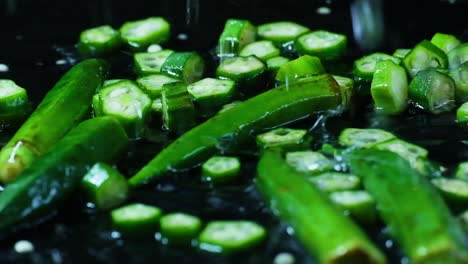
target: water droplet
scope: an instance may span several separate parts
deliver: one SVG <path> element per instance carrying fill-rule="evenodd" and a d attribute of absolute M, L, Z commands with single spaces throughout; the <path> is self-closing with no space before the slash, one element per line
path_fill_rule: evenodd
<path fill-rule="evenodd" d="M 60 251 L 56 249 L 55 249 L 51 251 L 51 255 L 53 263 L 55 263 L 59 264 L 63 262 L 63 261 Z"/>
<path fill-rule="evenodd" d="M 114 239 L 118 239 L 121 238 L 121 233 L 117 231 L 112 231 L 111 233 L 111 237 Z"/>
<path fill-rule="evenodd" d="M 56 65 L 64 65 L 68 62 L 67 61 L 63 59 L 60 59 L 56 61 Z"/>
<path fill-rule="evenodd" d="M 393 246 L 393 241 L 391 240 L 386 240 L 385 243 L 385 247 L 388 248 L 392 248 Z"/>
<path fill-rule="evenodd" d="M 15 243 L 14 248 L 16 252 L 22 254 L 26 253 L 30 253 L 30 252 L 34 251 L 34 246 L 30 241 L 24 240 L 20 240 Z"/>
<path fill-rule="evenodd" d="M 294 264 L 295 262 L 295 256 L 290 253 L 286 252 L 282 252 L 275 256 L 274 261 L 273 259 L 273 264 Z"/>
<path fill-rule="evenodd" d="M 147 49 L 147 52 L 157 52 L 163 49 L 162 48 L 160 45 L 156 44 L 154 44 L 150 45 Z"/>
<path fill-rule="evenodd" d="M 181 33 L 177 35 L 177 38 L 180 40 L 187 40 L 188 39 L 188 35 L 184 33 Z"/>
<path fill-rule="evenodd" d="M 8 65 L 4 64 L 0 64 L 0 72 L 8 72 L 9 70 L 9 69 Z"/>
<path fill-rule="evenodd" d="M 294 229 L 291 227 L 287 227 L 286 229 L 286 233 L 289 235 L 294 235 Z"/>

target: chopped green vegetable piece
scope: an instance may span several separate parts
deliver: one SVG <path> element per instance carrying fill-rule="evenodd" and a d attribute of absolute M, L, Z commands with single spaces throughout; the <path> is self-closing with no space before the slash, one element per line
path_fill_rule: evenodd
<path fill-rule="evenodd" d="M 14 81 L 5 79 L 0 79 L 0 124 L 14 122 L 22 119 L 28 114 L 30 107 L 29 101 L 26 89 L 23 88 L 17 85 Z"/>
<path fill-rule="evenodd" d="M 137 137 L 141 136 L 144 130 L 144 125 L 149 116 L 151 105 L 151 100 L 139 87 L 135 82 L 127 80 L 112 84 L 98 91 L 98 92 L 93 99 L 93 107 L 97 116 L 105 115 L 114 116 L 122 123 L 130 137 Z"/>
<path fill-rule="evenodd" d="M 256 37 L 256 27 L 252 25 L 249 21 L 245 20 L 237 19 L 228 19 L 225 24 L 222 34 L 220 36 L 218 43 L 218 56 L 223 57 L 232 57 L 237 56 L 242 49 L 248 44 L 255 41 Z"/>
<path fill-rule="evenodd" d="M 183 81 L 188 84 L 190 84 L 201 79 L 204 73 L 205 65 L 203 58 L 199 54 L 195 52 L 172 52 L 167 58 L 161 67 L 161 72 L 169 76 Z"/>
<path fill-rule="evenodd" d="M 88 29 L 81 32 L 79 40 L 78 49 L 82 54 L 99 55 L 107 54 L 115 51 L 120 48 L 122 43 L 119 31 L 113 28 L 109 24 L 100 26 Z"/>
<path fill-rule="evenodd" d="M 339 137 L 339 144 L 343 146 L 350 147 L 363 148 L 367 148 L 371 147 L 376 144 L 397 138 L 393 134 L 384 130 L 378 129 L 367 129 L 351 128 L 347 128 L 342 131 Z"/>
<path fill-rule="evenodd" d="M 298 24 L 294 22 L 288 21 L 279 21 L 277 22 L 267 23 L 259 26 L 257 31 L 259 38 L 273 41 L 275 44 L 280 45 L 290 41 L 294 41 L 297 37 L 310 30 L 306 27 Z"/>
<path fill-rule="evenodd" d="M 417 145 L 398 139 L 394 139 L 390 140 L 373 145 L 375 146 L 372 147 L 380 150 L 387 150 L 398 154 L 403 158 L 408 160 L 409 162 L 413 162 L 417 159 L 422 158 L 427 158 L 428 154 L 427 150 Z"/>
<path fill-rule="evenodd" d="M 321 59 L 335 59 L 341 57 L 345 53 L 347 44 L 347 39 L 346 35 L 336 33 L 324 30 L 317 30 L 302 35 L 297 39 L 295 44 L 297 50 L 299 54 L 304 55 L 306 54 L 319 57 Z"/>
<path fill-rule="evenodd" d="M 396 49 L 392 55 L 392 56 L 401 60 L 412 50 L 410 49 Z"/>
<path fill-rule="evenodd" d="M 158 99 L 154 99 L 152 103 L 151 108 L 154 114 L 155 113 L 162 115 L 163 109 L 162 103 L 162 99 L 160 98 L 156 98 Z"/>
<path fill-rule="evenodd" d="M 229 79 L 235 81 L 240 87 L 245 86 L 252 87 L 261 80 L 266 69 L 265 64 L 255 56 L 250 56 L 246 57 L 239 57 L 227 58 L 223 60 L 216 70 L 216 76 L 221 79 Z"/>
<path fill-rule="evenodd" d="M 346 215 L 349 215 L 356 220 L 361 223 L 365 223 L 366 224 L 375 222 L 378 217 L 376 205 L 375 201 L 369 193 L 365 191 L 357 190 L 352 191 L 346 191 L 332 192 L 329 196 L 333 203 L 343 210 Z"/>
<path fill-rule="evenodd" d="M 215 116 L 184 134 L 165 148 L 135 175 L 129 180 L 131 185 L 136 186 L 145 184 L 158 179 L 170 170 L 188 168 L 200 163 L 216 153 L 219 148 L 226 150 L 236 150 L 242 145 L 250 144 L 253 135 L 270 128 L 279 126 L 325 110 L 335 109 L 340 105 L 341 101 L 339 88 L 335 80 L 329 75 L 320 75 L 300 80 L 292 85 L 273 88 L 259 95 L 253 97 L 241 103 L 233 108 Z M 225 142 L 228 137 L 229 141 Z"/>
<path fill-rule="evenodd" d="M 97 162 L 113 162 L 126 148 L 128 139 L 124 130 L 116 119 L 109 117 L 100 117 L 83 121 L 73 128 L 48 151 L 43 156 L 39 157 L 13 181 L 6 185 L 0 196 L 0 230 L 5 234 L 15 228 L 17 223 L 25 223 L 24 221 L 35 221 L 45 216 L 49 216 L 61 206 L 67 206 L 66 201 L 80 185 L 81 179 L 91 166 Z"/>
<path fill-rule="evenodd" d="M 276 73 L 282 65 L 290 61 L 290 59 L 285 57 L 280 56 L 276 56 L 266 60 L 267 69 L 275 74 L 277 74 Z"/>
<path fill-rule="evenodd" d="M 440 49 L 429 41 L 427 40 L 423 40 L 414 47 L 402 60 L 402 64 L 411 77 L 413 77 L 419 72 L 426 69 L 431 68 L 439 68 L 443 69 L 448 67 L 448 60 L 447 56 L 444 51 Z"/>
<path fill-rule="evenodd" d="M 337 172 L 325 172 L 314 177 L 308 178 L 309 181 L 322 191 L 328 193 L 340 191 L 346 191 L 359 189 L 361 186 L 361 182 L 359 178 L 355 175 Z"/>
<path fill-rule="evenodd" d="M 124 234 L 133 236 L 152 235 L 158 228 L 160 223 L 160 219 L 162 215 L 162 210 L 157 207 L 139 203 L 134 203 L 112 210 L 111 213 L 111 219 L 113 227 Z"/>
<path fill-rule="evenodd" d="M 182 245 L 189 245 L 192 240 L 197 237 L 201 230 L 202 226 L 202 221 L 197 217 L 189 214 L 178 212 L 163 215 L 160 220 L 160 231 L 162 236 L 169 244 Z"/>
<path fill-rule="evenodd" d="M 97 162 L 85 175 L 82 180 L 82 185 L 90 200 L 97 208 L 105 210 L 119 205 L 126 200 L 129 191 L 126 178 L 118 171 L 114 168 L 102 162 Z"/>
<path fill-rule="evenodd" d="M 108 86 L 112 84 L 114 84 L 121 81 L 125 81 L 128 79 L 107 79 L 109 80 L 105 80 L 103 83 L 101 88 Z"/>
<path fill-rule="evenodd" d="M 199 236 L 199 247 L 200 249 L 214 253 L 228 254 L 248 250 L 262 243 L 265 239 L 267 235 L 265 228 L 255 222 L 247 221 L 233 221 L 226 220 L 222 221 L 213 221 L 208 223 Z"/>
<path fill-rule="evenodd" d="M 321 263 L 358 263 L 381 264 L 387 263 L 384 255 L 355 223 L 341 213 L 324 194 L 307 181 L 306 177 L 289 166 L 282 157 L 281 152 L 274 150 L 268 150 L 261 158 L 257 166 L 258 176 L 255 182 L 263 198 L 270 205 L 271 211 L 294 229 L 294 236 L 301 241 L 308 253 L 312 255 Z"/>
<path fill-rule="evenodd" d="M 187 90 L 193 100 L 195 104 L 201 111 L 206 112 L 215 112 L 223 105 L 227 103 L 234 97 L 236 89 L 235 82 L 231 80 L 224 80 L 212 78 L 206 78 L 191 84 L 187 86 Z"/>
<path fill-rule="evenodd" d="M 468 182 L 460 179 L 452 179 L 440 177 L 441 178 L 435 178 L 430 181 L 439 191 L 447 202 L 447 203 L 456 207 L 459 206 L 465 209 L 468 205 Z"/>
<path fill-rule="evenodd" d="M 196 122 L 195 109 L 189 94 L 187 91 L 187 85 L 181 82 L 173 82 L 175 83 L 170 83 L 163 86 L 162 97 L 162 111 L 163 123 L 166 129 L 175 133 L 180 134 L 195 126 Z"/>
<path fill-rule="evenodd" d="M 304 149 L 308 149 L 313 138 L 309 135 L 307 130 L 302 129 L 278 128 L 261 134 L 258 134 L 256 137 L 257 147 L 261 150 L 268 148 L 279 147 L 287 151 L 300 150 Z"/>
<path fill-rule="evenodd" d="M 275 57 L 280 55 L 280 50 L 276 47 L 274 46 L 273 42 L 266 40 L 261 40 L 263 41 L 258 41 L 247 44 L 244 48 L 240 51 L 239 56 L 248 57 L 246 56 L 254 55 L 260 59 L 260 60 L 265 61 L 270 58 Z"/>
<path fill-rule="evenodd" d="M 107 71 L 107 64 L 105 61 L 96 59 L 87 59 L 74 66 L 66 73 L 61 78 L 45 96 L 35 110 L 21 126 L 0 153 L 0 180 L 3 182 L 8 182 L 14 179 L 19 173 L 32 164 L 35 159 L 45 153 L 71 129 L 87 116 L 89 112 L 92 98 L 96 91 L 101 85 L 105 78 Z"/>
<path fill-rule="evenodd" d="M 455 90 L 456 95 L 456 99 L 458 103 L 459 102 L 463 103 L 468 101 L 468 61 L 459 66 L 458 68 L 453 69 L 449 71 L 449 75 L 455 82 L 456 92 Z"/>
<path fill-rule="evenodd" d="M 458 38 L 453 35 L 449 34 L 446 34 L 438 32 L 439 33 L 435 33 L 431 40 L 431 44 L 432 43 L 446 53 L 447 53 L 454 48 L 458 46 L 461 42 Z"/>
<path fill-rule="evenodd" d="M 156 99 L 161 97 L 162 89 L 164 85 L 170 83 L 177 82 L 178 80 L 167 76 L 162 74 L 154 74 L 143 77 L 142 77 L 136 80 L 137 82 L 140 86 L 146 93 L 151 99 Z"/>
<path fill-rule="evenodd" d="M 409 163 L 397 154 L 388 151 L 374 150 L 368 150 L 353 151 L 350 156 L 351 172 L 362 178 L 365 188 L 376 201 L 380 216 L 386 225 L 394 239 L 398 242 L 411 263 L 419 264 L 426 263 L 448 263 L 452 264 L 468 262 L 468 241 L 460 225 L 452 215 L 441 197 L 431 185 L 427 178 L 413 170 Z"/>
<path fill-rule="evenodd" d="M 371 86 L 371 93 L 376 110 L 385 114 L 398 114 L 406 109 L 408 101 L 408 82 L 405 70 L 400 66 L 389 60 L 384 60 L 376 63 Z"/>
<path fill-rule="evenodd" d="M 462 163 L 458 164 L 455 174 L 455 178 L 468 181 L 468 162 L 460 162 Z"/>
<path fill-rule="evenodd" d="M 457 68 L 464 63 L 468 61 L 468 43 L 464 43 L 459 45 L 455 48 L 448 52 L 448 64 L 450 69 L 455 69 Z"/>
<path fill-rule="evenodd" d="M 297 171 L 308 174 L 308 175 L 312 175 L 332 170 L 333 168 L 333 162 L 319 152 L 309 151 L 298 151 L 296 152 L 288 152 L 286 155 L 286 162 Z"/>
<path fill-rule="evenodd" d="M 205 162 L 202 166 L 202 176 L 204 180 L 215 183 L 223 183 L 231 181 L 235 179 L 239 175 L 241 164 L 239 158 L 235 157 L 219 156 L 213 156 Z"/>
<path fill-rule="evenodd" d="M 174 53 L 174 50 L 165 49 L 157 52 L 137 53 L 134 54 L 134 61 L 136 73 L 140 76 L 144 76 L 153 74 L 157 74 L 161 72 L 161 68 L 169 56 Z"/>
<path fill-rule="evenodd" d="M 411 81 L 409 85 L 409 90 L 408 90 L 410 98 L 422 108 L 427 111 L 436 114 L 451 111 L 455 106 L 455 83 L 451 77 L 435 69 L 428 69 L 418 72 Z"/>
<path fill-rule="evenodd" d="M 354 94 L 354 80 L 350 78 L 345 77 L 336 75 L 333 75 L 333 77 L 337 82 L 340 88 L 341 95 L 342 101 L 342 106 L 347 110 L 350 106 L 353 94 Z"/>
<path fill-rule="evenodd" d="M 275 79 L 281 83 L 288 84 L 294 82 L 298 79 L 311 76 L 325 73 L 325 69 L 322 64 L 319 58 L 314 56 L 304 55 L 294 60 L 292 60 L 282 65 L 279 69 Z"/>
<path fill-rule="evenodd" d="M 141 50 L 146 49 L 149 45 L 154 44 L 160 44 L 165 42 L 170 38 L 171 27 L 168 21 L 161 17 L 149 17 L 144 19 L 126 22 L 120 28 L 120 33 L 122 38 L 127 45 L 133 50 Z"/>
<path fill-rule="evenodd" d="M 468 123 L 468 102 L 466 102 L 459 107 L 456 112 L 456 119 L 458 123 Z"/>
<path fill-rule="evenodd" d="M 393 61 L 396 65 L 400 63 L 400 59 L 384 53 L 378 52 L 374 53 L 364 56 L 354 62 L 353 67 L 353 74 L 358 80 L 371 81 L 374 73 L 376 69 L 376 64 L 378 61 L 389 60 Z"/>

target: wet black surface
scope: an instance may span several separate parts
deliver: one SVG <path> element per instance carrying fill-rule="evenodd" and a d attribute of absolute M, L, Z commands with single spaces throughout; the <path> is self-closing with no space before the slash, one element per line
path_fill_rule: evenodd
<path fill-rule="evenodd" d="M 405 1 L 382 1 L 383 22 L 381 31 L 373 34 L 364 51 L 353 39 L 353 26 L 350 6 L 361 3 L 365 10 L 365 1 L 264 1 L 260 0 L 216 1 L 209 0 L 135 1 L 89 0 L 76 1 L 27 0 L 5 0 L 0 3 L 0 63 L 8 66 L 9 70 L 0 74 L 0 78 L 12 79 L 27 89 L 32 100 L 37 103 L 64 72 L 80 59 L 75 53 L 74 45 L 82 29 L 108 23 L 118 28 L 125 21 L 156 15 L 164 16 L 175 26 L 171 41 L 166 46 L 179 50 L 197 50 L 208 60 L 226 19 L 232 17 L 249 19 L 255 24 L 278 20 L 292 20 L 308 26 L 313 29 L 322 28 L 346 34 L 350 41 L 344 70 L 350 69 L 351 61 L 370 49 L 392 53 L 395 48 L 410 47 L 425 38 L 429 38 L 437 31 L 455 34 L 466 42 L 468 38 L 466 20 L 467 2 L 425 1 L 424 6 L 409 7 Z M 183 211 L 200 216 L 203 220 L 220 219 L 251 219 L 264 224 L 269 231 L 266 244 L 244 254 L 227 257 L 210 255 L 191 248 L 182 249 L 163 245 L 151 237 L 140 239 L 123 238 L 111 230 L 108 212 L 99 213 L 89 208 L 78 198 L 70 202 L 49 220 L 36 227 L 18 232 L 0 241 L 0 263 L 240 263 L 272 263 L 274 256 L 280 252 L 290 252 L 296 257 L 296 263 L 314 263 L 312 258 L 305 253 L 300 245 L 287 231 L 287 227 L 274 218 L 260 199 L 252 183 L 255 173 L 256 155 L 243 154 L 243 178 L 233 185 L 215 189 L 199 181 L 198 170 L 161 181 L 157 185 L 134 193 L 131 199 L 159 206 L 166 212 Z M 425 147 L 430 151 L 430 158 L 447 167 L 449 172 L 458 161 L 468 160 L 467 130 L 454 123 L 454 112 L 436 116 L 417 113 L 408 113 L 399 117 L 383 117 L 374 115 L 369 106 L 355 108 L 339 117 L 332 117 L 316 126 L 313 117 L 294 126 L 309 128 L 317 141 L 316 147 L 322 142 L 333 142 L 340 131 L 346 127 L 377 127 L 386 129 L 405 139 Z M 172 139 L 162 132 L 155 132 L 145 140 L 133 142 L 126 157 L 122 157 L 117 165 L 125 175 L 131 175 Z M 135 78 L 130 66 L 131 55 L 122 53 L 110 58 L 113 64 L 109 78 Z M 389 244 L 387 236 L 383 235 L 380 226 L 367 227 L 369 234 L 388 255 L 392 264 L 401 262 L 398 250 Z M 36 249 L 33 253 L 19 254 L 14 251 L 14 242 L 24 239 L 31 241 Z M 316 13 L 317 8 L 323 6 L 331 8 L 331 14 L 323 15 Z M 0 132 L 0 142 L 5 142 L 13 128 Z M 189 35 L 187 41 L 176 37 L 181 33 Z M 368 26 L 379 21 L 379 17 L 363 24 Z M 356 104 L 367 103 L 365 99 Z"/>

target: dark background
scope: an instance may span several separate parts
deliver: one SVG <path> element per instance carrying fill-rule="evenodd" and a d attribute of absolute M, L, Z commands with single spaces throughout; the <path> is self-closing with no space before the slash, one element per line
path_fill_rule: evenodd
<path fill-rule="evenodd" d="M 350 40 L 348 58 L 355 58 L 369 51 L 380 51 L 392 53 L 395 48 L 409 48 L 423 39 L 430 39 L 436 31 L 455 34 L 464 41 L 468 40 L 467 14 L 468 10 L 466 1 L 370 1 L 317 1 L 219 0 L 121 1 L 99 0 L 66 1 L 54 0 L 1 0 L 0 5 L 0 63 L 8 65 L 9 71 L 0 73 L 0 78 L 12 79 L 27 89 L 32 100 L 37 103 L 67 69 L 80 59 L 76 56 L 74 46 L 81 31 L 87 28 L 104 24 L 110 24 L 117 28 L 124 22 L 151 16 L 165 16 L 173 25 L 172 39 L 167 46 L 182 50 L 197 50 L 205 56 L 214 48 L 227 18 L 246 18 L 257 24 L 279 20 L 292 20 L 314 29 L 326 29 L 346 34 Z M 285 225 L 274 219 L 260 201 L 252 183 L 254 161 L 246 161 L 244 171 L 246 180 L 238 185 L 225 188 L 218 191 L 186 180 L 182 177 L 173 181 L 163 181 L 155 187 L 135 195 L 134 200 L 143 201 L 160 206 L 166 211 L 180 210 L 197 214 L 205 220 L 214 219 L 253 219 L 267 226 L 270 235 L 267 242 L 255 251 L 232 257 L 217 257 L 191 249 L 180 249 L 164 246 L 152 238 L 144 239 L 123 239 L 113 236 L 106 213 L 97 213 L 83 206 L 82 201 L 72 201 L 52 219 L 37 227 L 19 232 L 0 241 L 0 263 L 202 263 L 271 263 L 277 253 L 285 251 L 293 253 L 297 263 L 313 263 L 313 259 L 303 252 L 302 247 L 287 233 Z M 439 116 L 411 115 L 386 119 L 379 118 L 366 111 L 339 121 L 331 121 L 330 136 L 336 136 L 333 132 L 347 126 L 378 127 L 390 130 L 402 137 L 424 146 L 430 150 L 431 158 L 444 164 L 449 168 L 459 161 L 468 159 L 465 142 L 467 133 L 453 122 L 453 113 Z M 155 152 L 151 147 L 158 143 L 153 141 L 145 145 L 135 143 L 128 155 L 128 163 L 122 166 L 124 171 L 132 171 L 131 164 L 145 163 Z M 14 252 L 13 245 L 19 238 L 32 241 L 36 250 L 33 254 L 20 255 Z M 111 77 L 132 77 L 131 69 L 125 63 L 111 72 Z M 369 230 L 369 234 L 384 248 L 386 238 L 377 227 Z M 398 249 L 391 247 L 386 250 L 392 258 L 392 263 L 400 262 Z M 316 9 L 323 6 L 331 8 L 331 13 L 327 15 L 317 14 Z M 189 35 L 187 41 L 176 37 L 181 33 Z M 358 20 L 364 33 L 358 34 Z M 356 15 L 353 21 L 351 9 Z M 147 154 L 131 154 L 139 151 Z"/>

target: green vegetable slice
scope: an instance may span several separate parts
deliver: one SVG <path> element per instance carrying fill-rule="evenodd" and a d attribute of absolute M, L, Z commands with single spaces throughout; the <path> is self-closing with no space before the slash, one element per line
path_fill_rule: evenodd
<path fill-rule="evenodd" d="M 378 217 L 377 212 L 375 200 L 372 197 L 368 192 L 360 190 L 354 190 L 352 191 L 344 191 L 334 192 L 329 195 L 329 197 L 334 204 L 344 211 L 345 215 L 350 215 L 354 219 L 363 224 L 367 224 L 375 222 Z"/>
<path fill-rule="evenodd" d="M 311 175 L 324 172 L 329 171 L 333 169 L 333 162 L 320 153 L 312 151 L 298 151 L 294 152 L 288 152 L 286 155 L 286 162 L 297 171 Z"/>
<path fill-rule="evenodd" d="M 302 129 L 278 128 L 258 135 L 257 134 L 256 139 L 257 147 L 261 150 L 268 148 L 274 148 L 279 147 L 285 150 L 290 151 L 295 150 L 308 149 L 313 138 L 309 135 L 307 130 Z"/>
<path fill-rule="evenodd" d="M 239 158 L 235 157 L 221 156 L 213 156 L 205 162 L 202 166 L 202 176 L 204 180 L 215 183 L 223 183 L 231 181 L 235 179 L 239 175 L 241 164 Z"/>
<path fill-rule="evenodd" d="M 127 199 L 128 191 L 129 191 L 126 179 L 119 171 L 105 163 L 99 162 L 92 166 L 90 170 L 86 173 L 82 180 L 82 187 L 87 194 L 91 202 L 99 209 L 105 210 L 119 205 Z"/>
<path fill-rule="evenodd" d="M 468 62 L 465 62 L 458 67 L 449 71 L 449 76 L 454 80 L 456 89 L 456 98 L 457 102 L 461 102 L 463 103 L 468 101 Z"/>
<path fill-rule="evenodd" d="M 298 79 L 311 76 L 325 73 L 325 69 L 322 64 L 319 58 L 314 56 L 304 55 L 296 59 L 289 61 L 281 66 L 278 71 L 275 78 L 279 82 L 285 84 L 289 84 L 296 81 Z"/>
<path fill-rule="evenodd" d="M 236 90 L 235 82 L 231 80 L 224 80 L 212 78 L 206 78 L 191 84 L 187 86 L 187 90 L 193 100 L 195 104 L 200 110 L 204 111 L 217 110 L 223 105 L 227 103 L 234 97 Z"/>
<path fill-rule="evenodd" d="M 146 49 L 149 45 L 154 44 L 161 44 L 165 42 L 169 39 L 171 31 L 171 27 L 168 21 L 161 17 L 148 17 L 148 18 L 132 21 L 127 22 L 122 25 L 119 30 L 122 38 L 125 43 L 133 50 L 141 50 Z"/>
<path fill-rule="evenodd" d="M 201 79 L 203 75 L 205 66 L 204 60 L 198 53 L 194 52 L 172 52 L 167 58 L 164 63 L 161 67 L 161 72 L 169 76 L 183 81 L 188 84 L 190 84 Z"/>
<path fill-rule="evenodd" d="M 436 178 L 431 180 L 431 182 L 439 191 L 447 202 L 452 205 L 457 206 L 466 207 L 468 204 L 468 182 L 460 179 L 453 179 L 445 178 L 439 177 L 441 178 Z"/>
<path fill-rule="evenodd" d="M 290 59 L 285 57 L 280 56 L 276 56 L 266 60 L 267 69 L 275 74 L 279 69 L 280 67 L 290 61 Z"/>
<path fill-rule="evenodd" d="M 226 254 L 238 252 L 250 249 L 262 243 L 265 239 L 267 235 L 266 230 L 260 225 L 254 222 L 241 220 L 237 221 L 213 221 L 208 223 L 199 236 L 199 247 L 200 249 L 214 253 L 219 253 Z"/>
<path fill-rule="evenodd" d="M 393 61 L 396 65 L 400 63 L 400 59 L 384 53 L 379 52 L 375 52 L 364 56 L 354 62 L 353 67 L 353 74 L 358 80 L 371 81 L 374 73 L 376 69 L 376 64 L 378 61 L 389 60 Z"/>
<path fill-rule="evenodd" d="M 448 60 L 447 56 L 444 51 L 440 49 L 429 41 L 428 40 L 424 40 L 419 43 L 406 55 L 402 61 L 402 64 L 411 77 L 413 77 L 419 72 L 426 69 L 431 68 L 439 68 L 443 69 L 448 67 Z"/>
<path fill-rule="evenodd" d="M 265 61 L 270 58 L 275 57 L 280 55 L 280 50 L 276 47 L 274 45 L 272 41 L 264 40 L 260 41 L 258 41 L 247 44 L 240 52 L 239 55 L 245 57 L 249 56 L 254 55 L 260 59 L 260 60 Z"/>
<path fill-rule="evenodd" d="M 337 82 L 340 88 L 341 95 L 342 99 L 342 105 L 344 109 L 348 109 L 350 107 L 352 98 L 354 93 L 354 80 L 343 76 L 333 75 L 333 77 Z"/>
<path fill-rule="evenodd" d="M 134 54 L 134 63 L 136 72 L 140 76 L 144 76 L 153 74 L 157 74 L 161 72 L 161 68 L 164 63 L 167 59 L 175 51 L 167 49 L 156 52 L 143 52 Z"/>
<path fill-rule="evenodd" d="M 468 43 L 464 43 L 459 45 L 455 48 L 448 52 L 448 64 L 450 68 L 451 69 L 455 69 L 457 68 L 464 63 L 468 61 Z"/>
<path fill-rule="evenodd" d="M 109 25 L 100 26 L 88 29 L 81 32 L 79 40 L 78 49 L 82 54 L 99 55 L 107 54 L 113 52 L 117 50 L 121 47 L 122 43 L 119 31 L 115 29 Z"/>
<path fill-rule="evenodd" d="M 280 45 L 290 41 L 294 41 L 297 37 L 310 30 L 306 27 L 301 25 L 294 22 L 288 21 L 278 21 L 276 22 L 268 23 L 260 25 L 257 30 L 258 36 L 262 39 L 273 41 L 275 44 Z"/>
<path fill-rule="evenodd" d="M 162 115 L 164 127 L 169 130 L 177 134 L 183 133 L 194 126 L 196 123 L 195 108 L 188 92 L 187 91 L 187 85 L 181 82 L 173 82 L 175 83 L 170 83 L 163 86 L 162 97 Z"/>
<path fill-rule="evenodd" d="M 455 178 L 468 181 L 468 162 L 462 162 L 457 166 L 455 174 Z"/>
<path fill-rule="evenodd" d="M 361 187 L 361 183 L 360 178 L 356 176 L 351 174 L 347 174 L 338 172 L 327 172 L 320 174 L 315 177 L 308 178 L 310 182 L 316 186 L 320 190 L 328 193 L 340 191 L 347 191 L 359 189 Z"/>
<path fill-rule="evenodd" d="M 223 60 L 216 70 L 216 74 L 217 78 L 224 79 L 229 79 L 234 81 L 241 87 L 245 86 L 248 87 L 253 87 L 262 78 L 266 68 L 265 64 L 255 56 L 250 56 L 246 57 L 239 57 L 227 58 Z"/>
<path fill-rule="evenodd" d="M 305 55 L 305 54 L 319 57 L 321 59 L 336 59 L 340 57 L 345 53 L 347 44 L 347 39 L 346 35 L 336 33 L 325 30 L 317 30 L 301 35 L 296 41 L 296 48 L 299 54 Z"/>
<path fill-rule="evenodd" d="M 248 20 L 236 19 L 228 19 L 225 24 L 223 31 L 218 41 L 218 56 L 222 57 L 232 57 L 237 56 L 242 49 L 248 44 L 255 41 L 256 37 L 256 27 L 251 24 Z"/>
<path fill-rule="evenodd" d="M 146 93 L 151 99 L 156 99 L 161 97 L 162 91 L 163 86 L 166 84 L 177 82 L 178 80 L 167 76 L 162 74 L 153 74 L 143 77 L 142 77 L 136 80 L 139 85 Z"/>
<path fill-rule="evenodd" d="M 410 49 L 396 49 L 392 55 L 392 56 L 401 60 L 412 50 Z"/>
<path fill-rule="evenodd" d="M 152 235 L 155 231 L 156 232 L 160 224 L 160 219 L 162 215 L 162 210 L 157 207 L 139 203 L 134 203 L 112 210 L 111 213 L 111 219 L 113 227 L 119 231 L 127 235 L 134 236 Z"/>
<path fill-rule="evenodd" d="M 461 42 L 456 36 L 449 34 L 447 34 L 439 32 L 435 33 L 431 39 L 431 43 L 432 43 L 440 49 L 446 53 L 458 46 Z"/>
<path fill-rule="evenodd" d="M 0 79 L 0 124 L 14 122 L 22 119 L 28 114 L 30 107 L 28 95 L 26 89 L 23 88 L 17 85 L 14 81 L 5 79 Z"/>
<path fill-rule="evenodd" d="M 458 123 L 468 123 L 468 102 L 466 103 L 465 103 L 460 106 L 459 107 L 456 112 L 456 119 Z"/>
<path fill-rule="evenodd" d="M 189 245 L 192 240 L 197 237 L 201 230 L 202 226 L 202 221 L 198 217 L 188 214 L 180 212 L 176 212 L 168 214 L 162 216 L 160 220 L 160 232 L 163 238 L 166 242 L 170 244 L 181 245 Z"/>
<path fill-rule="evenodd" d="M 367 148 L 371 147 L 376 144 L 390 140 L 396 138 L 393 134 L 384 130 L 378 129 L 369 129 L 351 128 L 347 128 L 341 132 L 338 140 L 340 145 L 348 147 Z"/>

